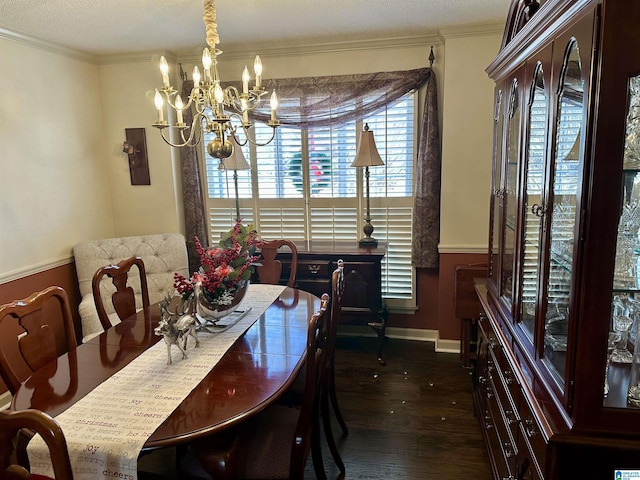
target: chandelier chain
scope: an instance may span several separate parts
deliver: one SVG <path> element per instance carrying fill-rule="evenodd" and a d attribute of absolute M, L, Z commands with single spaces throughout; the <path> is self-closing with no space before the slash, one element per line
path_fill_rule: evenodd
<path fill-rule="evenodd" d="M 220 43 L 220 40 L 217 29 L 217 16 L 215 8 L 215 0 L 204 0 L 204 10 L 203 19 L 206 31 L 206 42 L 212 49 L 216 49 L 216 45 Z"/>

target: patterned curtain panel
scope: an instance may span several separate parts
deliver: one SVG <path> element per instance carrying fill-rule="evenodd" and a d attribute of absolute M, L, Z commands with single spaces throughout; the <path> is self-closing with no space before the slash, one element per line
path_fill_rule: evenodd
<path fill-rule="evenodd" d="M 415 268 L 437 268 L 439 264 L 438 250 L 440 218 L 440 199 L 441 157 L 437 99 L 437 87 L 435 75 L 430 75 L 426 89 L 424 113 L 419 143 L 416 174 L 416 186 L 414 206 L 412 263 Z"/>
<path fill-rule="evenodd" d="M 194 239 L 196 235 L 206 246 L 208 238 L 203 194 L 200 179 L 200 170 L 196 147 L 186 147 L 180 149 L 184 213 L 185 223 L 185 233 L 189 262 L 189 273 L 198 271 L 201 262 L 196 250 Z M 193 81 L 187 80 L 183 82 L 181 94 L 182 98 L 188 98 L 193 87 Z M 183 114 L 185 123 L 190 124 L 193 117 L 191 110 L 185 110 Z"/>

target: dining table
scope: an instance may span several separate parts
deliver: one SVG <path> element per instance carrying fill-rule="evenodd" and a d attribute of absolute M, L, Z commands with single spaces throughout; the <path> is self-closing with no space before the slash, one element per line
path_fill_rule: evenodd
<path fill-rule="evenodd" d="M 206 364 L 199 378 L 165 415 L 147 407 L 141 409 L 134 402 L 126 407 L 138 421 L 147 418 L 153 427 L 140 442 L 140 452 L 177 445 L 220 432 L 247 419 L 276 401 L 293 382 L 304 362 L 309 318 L 320 308 L 320 298 L 300 289 L 277 286 L 276 295 L 255 312 L 257 319 L 247 315 L 246 323 L 212 365 Z M 152 361 L 149 352 L 160 349 L 165 352 L 163 337 L 154 332 L 161 319 L 160 305 L 154 304 L 143 309 L 36 371 L 26 380 L 13 397 L 10 408 L 16 410 L 35 408 L 46 412 L 56 418 L 84 402 L 84 415 L 93 418 L 74 418 L 74 423 L 97 425 L 103 421 L 116 423 L 107 404 L 101 405 L 102 392 L 96 399 L 94 393 L 108 385 L 119 385 L 107 382 L 127 374 L 144 376 L 146 368 L 162 374 L 176 372 L 184 361 L 177 348 L 172 349 L 172 363 L 168 365 L 166 352 Z M 202 346 L 198 349 L 191 344 L 185 349 L 189 358 L 204 355 L 218 343 L 217 334 L 204 331 L 198 334 Z M 246 298 L 238 307 L 239 312 L 250 311 L 251 295 L 263 286 L 252 284 Z M 165 390 L 159 388 L 154 397 L 163 399 Z M 131 390 L 131 399 L 137 398 L 135 385 Z M 140 371 L 128 372 L 135 363 Z M 86 447 L 91 448 L 91 439 L 86 439 Z M 114 477 L 110 470 L 103 478 Z M 154 365 L 145 365 L 148 357 Z"/>

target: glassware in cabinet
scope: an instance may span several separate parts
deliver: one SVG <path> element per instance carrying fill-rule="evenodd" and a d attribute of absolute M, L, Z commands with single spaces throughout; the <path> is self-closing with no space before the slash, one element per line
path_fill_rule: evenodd
<path fill-rule="evenodd" d="M 640 407 L 640 358 L 638 332 L 640 317 L 640 287 L 638 263 L 640 256 L 640 92 L 640 75 L 629 78 L 628 84 L 628 102 L 624 144 L 620 214 L 617 229 L 609 334 L 607 340 L 607 358 L 603 391 L 606 398 L 610 393 L 610 385 L 614 383 L 609 406 L 622 407 Z M 626 390 L 626 396 L 621 394 Z"/>
<path fill-rule="evenodd" d="M 580 151 L 582 143 L 582 125 L 584 113 L 583 73 L 578 44 L 574 37 L 567 45 L 564 58 L 557 106 L 555 136 L 551 172 L 551 192 L 549 204 L 550 215 L 548 272 L 543 300 L 545 304 L 545 315 L 542 358 L 558 385 L 563 389 L 566 373 L 567 337 L 570 311 L 569 307 L 572 301 L 573 266 L 578 235 L 579 216 L 578 197 L 582 192 L 583 163 Z"/>

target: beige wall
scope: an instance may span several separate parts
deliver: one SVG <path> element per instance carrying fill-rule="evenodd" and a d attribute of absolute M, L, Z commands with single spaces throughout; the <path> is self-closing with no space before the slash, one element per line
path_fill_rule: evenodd
<path fill-rule="evenodd" d="M 153 100 L 154 87 L 158 86 L 157 67 L 150 55 L 134 61 L 122 61 L 99 66 L 100 94 L 105 127 L 103 133 L 106 146 L 105 158 L 113 207 L 115 236 L 123 236 L 182 231 L 179 175 L 175 171 L 172 157 L 176 152 L 162 141 L 157 130 L 151 126 L 155 119 Z M 131 185 L 128 158 L 122 151 L 126 128 L 145 128 L 150 178 L 150 185 Z"/>
<path fill-rule="evenodd" d="M 110 236 L 114 230 L 102 131 L 103 127 L 98 85 L 98 68 L 85 60 L 0 38 L 0 97 L 0 282 L 42 270 L 68 260 L 73 244 L 84 238 Z"/>
<path fill-rule="evenodd" d="M 463 35 L 458 32 L 445 33 L 446 57 L 444 76 L 442 139 L 442 149 L 443 157 L 441 191 L 441 228 L 440 253 L 473 252 L 486 252 L 488 239 L 490 182 L 492 150 L 493 84 L 485 72 L 485 68 L 497 55 L 503 32 L 497 32 L 474 35 Z"/>
<path fill-rule="evenodd" d="M 0 187 L 0 283 L 70 259 L 72 246 L 83 239 L 182 230 L 177 152 L 165 144 L 151 125 L 155 118 L 151 91 L 162 83 L 152 54 L 137 58 L 79 59 L 0 37 L 0 62 L 3 66 L 0 85 L 3 96 L 0 129 L 1 146 Z M 261 50 L 266 78 L 355 73 L 418 68 L 428 64 L 429 46 L 435 45 L 435 67 L 441 100 L 443 137 L 442 245 L 486 246 L 487 216 L 491 144 L 492 88 L 483 70 L 497 52 L 500 36 L 482 33 L 470 36 L 430 37 L 411 45 L 397 45 L 382 41 L 354 44 L 341 49 L 320 47 L 311 52 Z M 126 128 L 146 128 L 151 186 L 131 186 L 126 155 L 121 152 Z M 239 78 L 243 65 L 251 64 L 254 52 L 225 52 L 220 70 L 223 79 Z M 196 55 L 182 55 L 179 59 L 189 73 Z"/>

